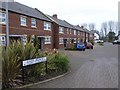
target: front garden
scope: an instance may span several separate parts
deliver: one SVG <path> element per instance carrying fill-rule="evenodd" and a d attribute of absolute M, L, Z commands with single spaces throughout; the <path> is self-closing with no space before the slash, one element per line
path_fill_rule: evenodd
<path fill-rule="evenodd" d="M 44 80 L 60 75 L 68 71 L 69 67 L 69 64 L 68 57 L 63 54 L 59 53 L 56 49 L 52 50 L 42 51 L 44 52 L 39 51 L 38 46 L 30 42 L 25 45 L 24 46 L 21 42 L 17 41 L 18 42 L 14 42 L 13 44 L 6 47 L 2 47 L 2 53 L 1 57 L 2 61 L 2 85 L 3 89 L 8 88 L 18 87 L 19 86 L 31 83 L 33 83 Z M 46 70 L 46 66 L 45 62 L 42 62 L 38 64 L 32 65 L 28 67 L 25 68 L 24 73 L 24 83 L 23 80 L 22 65 L 22 61 L 36 58 L 40 58 L 41 57 L 47 57 L 47 73 Z"/>

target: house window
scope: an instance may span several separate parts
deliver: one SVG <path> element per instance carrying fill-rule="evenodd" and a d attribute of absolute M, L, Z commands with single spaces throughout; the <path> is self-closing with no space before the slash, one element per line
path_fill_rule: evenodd
<path fill-rule="evenodd" d="M 83 31 L 82 36 L 85 36 L 85 33 Z"/>
<path fill-rule="evenodd" d="M 36 19 L 32 18 L 31 21 L 31 27 L 36 27 Z"/>
<path fill-rule="evenodd" d="M 69 41 L 71 45 L 71 38 L 69 38 Z"/>
<path fill-rule="evenodd" d="M 25 16 L 21 16 L 20 18 L 21 22 L 21 26 L 26 26 L 26 17 Z"/>
<path fill-rule="evenodd" d="M 0 46 L 6 46 L 6 41 L 5 36 L 0 36 Z"/>
<path fill-rule="evenodd" d="M 63 35 L 64 31 L 63 29 L 65 29 L 63 27 L 59 27 L 59 33 L 62 33 Z"/>
<path fill-rule="evenodd" d="M 49 22 L 44 22 L 44 30 L 49 30 L 50 32 L 51 28 L 51 23 Z"/>
<path fill-rule="evenodd" d="M 70 28 L 70 34 L 72 34 L 72 30 Z"/>
<path fill-rule="evenodd" d="M 69 38 L 67 38 L 67 43 L 69 43 Z"/>
<path fill-rule="evenodd" d="M 74 35 L 76 35 L 76 30 L 74 30 Z"/>
<path fill-rule="evenodd" d="M 74 42 L 75 44 L 77 39 L 75 38 L 74 38 Z"/>
<path fill-rule="evenodd" d="M 59 44 L 63 44 L 63 38 L 59 38 Z"/>
<path fill-rule="evenodd" d="M 46 36 L 45 39 L 45 44 L 51 44 L 51 37 L 50 36 Z"/>
<path fill-rule="evenodd" d="M 2 12 L 0 12 L 0 24 L 6 24 L 6 13 Z"/>
<path fill-rule="evenodd" d="M 69 34 L 69 29 L 67 27 L 67 34 Z"/>

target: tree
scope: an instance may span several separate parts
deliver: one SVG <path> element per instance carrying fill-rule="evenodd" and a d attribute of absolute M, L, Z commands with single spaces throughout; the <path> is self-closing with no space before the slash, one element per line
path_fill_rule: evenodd
<path fill-rule="evenodd" d="M 101 25 L 101 29 L 104 36 L 106 37 L 107 33 L 107 31 L 108 27 L 107 22 L 103 22 Z"/>
<path fill-rule="evenodd" d="M 108 34 L 108 41 L 111 42 L 115 40 L 115 33 L 110 31 Z"/>
<path fill-rule="evenodd" d="M 92 31 L 90 30 L 95 30 L 95 24 L 94 23 L 90 23 L 89 26 L 89 30 Z"/>
<path fill-rule="evenodd" d="M 80 25 L 87 29 L 88 27 L 89 26 L 85 23 Z"/>
<path fill-rule="evenodd" d="M 115 32 L 117 36 L 118 34 L 118 22 L 116 22 L 114 23 L 115 27 Z"/>
<path fill-rule="evenodd" d="M 109 21 L 108 24 L 108 29 L 110 32 L 114 32 L 114 26 L 115 28 L 114 24 L 116 24 L 112 21 Z"/>

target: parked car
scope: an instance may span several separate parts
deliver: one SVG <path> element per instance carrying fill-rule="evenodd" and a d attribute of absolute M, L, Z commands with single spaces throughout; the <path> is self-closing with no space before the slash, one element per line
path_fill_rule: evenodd
<path fill-rule="evenodd" d="M 76 49 L 79 50 L 85 51 L 86 48 L 84 43 L 77 43 L 76 45 Z"/>
<path fill-rule="evenodd" d="M 86 45 L 86 49 L 93 49 L 93 47 L 92 43 L 88 42 L 87 41 L 85 47 Z"/>
<path fill-rule="evenodd" d="M 114 46 L 115 43 L 116 44 L 120 44 L 120 41 L 118 40 L 116 40 L 112 42 Z"/>

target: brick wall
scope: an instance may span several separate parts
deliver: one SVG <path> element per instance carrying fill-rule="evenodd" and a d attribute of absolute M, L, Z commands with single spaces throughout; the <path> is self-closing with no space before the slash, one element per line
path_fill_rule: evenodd
<path fill-rule="evenodd" d="M 52 33 L 53 35 L 52 31 L 53 30 L 49 31 L 44 30 L 44 21 L 39 19 L 35 18 L 37 21 L 36 20 L 36 25 L 37 27 L 36 28 L 32 28 L 31 25 L 31 18 L 33 17 L 26 16 L 27 20 L 27 26 L 21 26 L 20 21 L 20 15 L 22 15 L 17 13 L 11 12 L 9 12 L 9 34 L 12 35 L 21 35 L 25 34 L 29 36 L 30 35 L 45 36 L 51 36 L 51 42 L 53 43 L 53 38 Z M 2 34 L 5 34 L 6 32 L 6 25 L 2 25 Z M 51 49 L 53 46 L 53 44 L 51 44 L 49 45 L 45 45 L 43 46 L 47 47 Z"/>

